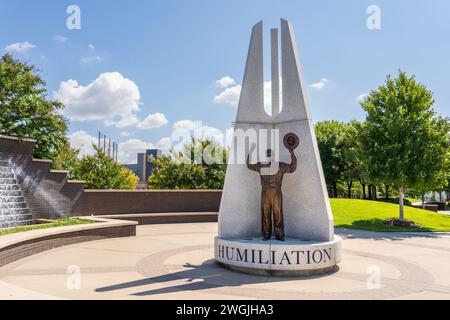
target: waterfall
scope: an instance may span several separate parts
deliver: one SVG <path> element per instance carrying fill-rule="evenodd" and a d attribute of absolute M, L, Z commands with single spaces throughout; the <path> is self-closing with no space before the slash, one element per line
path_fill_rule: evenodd
<path fill-rule="evenodd" d="M 0 161 L 0 228 L 6 228 L 18 226 L 27 225 L 34 223 L 32 216 L 26 202 L 14 171 L 9 164 L 9 162 L 4 161 Z"/>

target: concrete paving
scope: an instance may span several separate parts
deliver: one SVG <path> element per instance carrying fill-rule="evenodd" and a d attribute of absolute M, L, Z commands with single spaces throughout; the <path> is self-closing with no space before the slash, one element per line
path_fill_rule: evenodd
<path fill-rule="evenodd" d="M 335 232 L 343 237 L 343 260 L 339 265 L 339 270 L 330 275 L 307 278 L 268 277 L 242 274 L 222 268 L 213 261 L 213 240 L 217 232 L 217 223 L 198 223 L 194 224 L 179 224 L 139 226 L 136 237 L 102 240 L 63 247 L 25 258 L 0 268 L 0 299 L 450 299 L 450 233 L 382 233 L 340 229 Z"/>

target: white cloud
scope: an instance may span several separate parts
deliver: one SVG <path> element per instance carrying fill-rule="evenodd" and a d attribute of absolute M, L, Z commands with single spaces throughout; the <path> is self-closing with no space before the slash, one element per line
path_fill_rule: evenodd
<path fill-rule="evenodd" d="M 132 81 L 124 77 L 119 72 L 112 72 L 110 73 L 104 73 L 86 86 L 81 85 L 75 80 L 69 80 L 61 82 L 58 91 L 54 93 L 54 98 L 64 104 L 65 108 L 63 114 L 73 121 L 107 120 L 115 124 L 114 119 L 119 116 L 120 120 L 117 123 L 123 120 L 122 124 L 129 123 L 135 113 L 139 111 L 139 106 L 141 97 L 138 86 Z"/>
<path fill-rule="evenodd" d="M 155 146 L 151 143 L 146 142 L 139 139 L 130 139 L 126 141 L 119 143 L 118 148 L 118 158 L 119 162 L 127 164 L 128 163 L 137 163 L 137 153 L 143 153 L 147 149 L 151 149 Z"/>
<path fill-rule="evenodd" d="M 159 140 L 156 145 L 157 148 L 165 151 L 169 150 L 172 146 L 172 142 L 170 137 L 166 137 Z"/>
<path fill-rule="evenodd" d="M 67 42 L 68 38 L 60 35 L 55 35 L 53 38 L 54 41 L 56 42 L 63 43 Z"/>
<path fill-rule="evenodd" d="M 173 129 L 176 130 L 178 129 L 192 131 L 194 128 L 194 121 L 190 120 L 179 120 L 181 121 L 176 121 L 173 125 Z"/>
<path fill-rule="evenodd" d="M 325 78 L 321 78 L 323 79 L 320 79 L 320 81 L 309 85 L 309 87 L 310 87 L 314 89 L 319 90 L 323 89 L 329 81 L 329 80 Z"/>
<path fill-rule="evenodd" d="M 29 42 L 25 41 L 26 42 L 19 42 L 8 45 L 4 48 L 5 51 L 9 53 L 17 52 L 18 53 L 25 53 L 30 50 L 37 47 L 37 46 Z"/>
<path fill-rule="evenodd" d="M 213 139 L 217 141 L 223 142 L 224 136 L 224 135 L 221 130 L 218 129 L 214 127 L 206 126 L 202 126 L 201 131 L 200 129 L 201 135 L 200 137 L 204 139 Z"/>
<path fill-rule="evenodd" d="M 89 134 L 83 130 L 79 130 L 69 135 L 69 140 L 72 147 L 80 150 L 79 156 L 82 157 L 86 155 L 90 155 L 95 154 L 95 150 L 92 145 L 97 143 L 97 138 Z"/>
<path fill-rule="evenodd" d="M 363 93 L 359 95 L 356 99 L 357 102 L 361 104 L 366 100 L 369 94 L 367 93 Z"/>
<path fill-rule="evenodd" d="M 167 152 L 172 146 L 171 140 L 168 136 L 159 140 L 156 144 L 138 139 L 129 139 L 118 144 L 118 159 L 120 163 L 137 163 L 137 154 L 145 152 L 148 149 L 159 149 Z M 79 130 L 69 135 L 69 140 L 73 148 L 80 149 L 79 157 L 82 157 L 88 155 L 95 155 L 95 150 L 92 145 L 97 145 L 99 139 L 89 134 L 83 130 Z M 121 132 L 120 135 L 124 137 L 131 135 L 127 132 Z"/>
<path fill-rule="evenodd" d="M 131 133 L 126 131 L 122 131 L 124 132 L 120 132 L 120 136 L 123 137 L 127 137 L 131 136 Z"/>
<path fill-rule="evenodd" d="M 235 85 L 236 81 L 232 78 L 228 76 L 226 76 L 216 81 L 216 85 L 220 87 L 221 88 L 227 88 L 231 86 Z"/>
<path fill-rule="evenodd" d="M 135 138 L 129 139 L 123 142 L 119 143 L 119 149 L 118 154 L 120 163 L 136 163 L 137 154 L 143 152 L 147 149 L 158 149 L 167 152 L 173 147 L 178 150 L 181 149 L 184 144 L 191 142 L 191 137 L 207 139 L 206 138 L 212 139 L 224 145 L 225 145 L 226 141 L 225 135 L 230 132 L 223 133 L 219 129 L 209 126 L 203 125 L 201 121 L 183 120 L 173 123 L 173 130 L 170 137 L 164 137 L 155 143 L 147 142 Z M 120 135 L 124 137 L 128 136 L 128 132 L 122 132 Z M 232 137 L 232 130 L 230 130 L 231 134 Z"/>
<path fill-rule="evenodd" d="M 81 59 L 81 63 L 82 62 L 86 64 L 98 62 L 100 62 L 104 60 L 103 57 L 97 55 L 97 56 L 86 57 L 82 57 Z"/>
<path fill-rule="evenodd" d="M 95 49 L 95 46 L 93 44 L 89 44 L 88 47 L 93 50 Z"/>
<path fill-rule="evenodd" d="M 241 85 L 238 85 L 227 88 L 213 98 L 213 102 L 217 104 L 227 104 L 236 107 L 238 106 L 241 89 Z"/>
<path fill-rule="evenodd" d="M 163 126 L 168 123 L 168 121 L 163 113 L 154 113 L 154 114 L 150 114 L 142 121 L 137 124 L 137 128 L 143 130 L 159 128 Z"/>
<path fill-rule="evenodd" d="M 213 98 L 213 102 L 217 104 L 227 104 L 236 107 L 238 107 L 241 90 L 241 85 L 237 85 L 232 87 L 227 88 Z M 265 81 L 263 87 L 264 85 L 264 105 L 267 110 L 272 104 L 271 96 L 272 98 L 271 87 L 271 81 Z M 282 80 L 280 76 L 280 89 Z M 280 104 L 281 102 L 281 93 L 280 91 Z"/>
<path fill-rule="evenodd" d="M 172 145 L 170 138 L 166 137 L 161 139 L 155 144 L 138 139 L 130 139 L 126 141 L 119 143 L 118 148 L 118 159 L 120 163 L 128 164 L 137 162 L 137 154 L 145 152 L 145 150 L 150 149 L 158 149 L 166 151 L 170 149 Z"/>
<path fill-rule="evenodd" d="M 128 127 L 134 125 L 139 122 L 139 121 L 138 117 L 134 114 L 131 114 L 131 115 L 124 117 L 117 121 L 109 120 L 105 120 L 104 123 L 107 126 L 114 126 L 118 128 L 123 128 Z"/>
<path fill-rule="evenodd" d="M 184 142 L 189 142 L 191 136 L 204 139 L 206 138 L 213 139 L 217 141 L 221 141 L 224 140 L 224 134 L 218 129 L 207 125 L 203 125 L 201 121 L 181 120 L 174 123 L 173 125 L 172 140 L 179 140 L 181 137 L 187 141 Z"/>
<path fill-rule="evenodd" d="M 271 81 L 267 81 L 265 82 L 264 83 L 264 105 L 265 109 L 268 114 L 271 114 L 272 110 L 271 111 L 272 101 L 272 83 Z M 279 102 L 280 108 L 282 108 L 282 77 L 280 77 L 279 80 L 279 89 L 280 87 Z"/>

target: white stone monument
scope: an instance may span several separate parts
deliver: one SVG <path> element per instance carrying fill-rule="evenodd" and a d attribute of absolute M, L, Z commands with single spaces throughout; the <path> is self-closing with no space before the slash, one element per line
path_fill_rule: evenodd
<path fill-rule="evenodd" d="M 234 126 L 234 135 L 220 208 L 218 235 L 215 240 L 215 256 L 217 261 L 233 270 L 263 274 L 292 274 L 306 275 L 330 272 L 340 260 L 340 238 L 334 235 L 333 221 L 314 130 L 307 99 L 292 25 L 288 21 L 281 19 L 281 79 L 279 73 L 278 48 L 278 29 L 271 29 L 271 51 L 272 115 L 268 115 L 264 109 L 263 36 L 263 25 L 261 21 L 253 27 L 236 120 Z M 288 149 L 283 146 L 283 137 L 288 133 L 295 133 L 301 142 L 294 152 L 298 159 L 296 171 L 285 175 L 282 186 L 285 241 L 271 239 L 263 242 L 261 234 L 261 187 L 260 176 L 247 168 L 246 159 L 252 142 L 258 146 L 258 155 L 251 153 L 252 163 L 264 160 L 264 152 L 269 145 L 280 162 L 291 163 L 291 158 Z"/>

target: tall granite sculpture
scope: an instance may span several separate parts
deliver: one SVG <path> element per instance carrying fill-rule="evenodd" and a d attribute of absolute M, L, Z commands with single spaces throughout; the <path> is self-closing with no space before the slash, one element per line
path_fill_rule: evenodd
<path fill-rule="evenodd" d="M 322 273 L 334 268 L 340 258 L 340 238 L 334 235 L 332 216 L 315 135 L 304 84 L 292 25 L 288 21 L 281 19 L 281 78 L 279 73 L 278 48 L 278 29 L 271 29 L 272 116 L 264 111 L 263 33 L 263 23 L 259 22 L 253 27 L 237 115 L 234 128 L 234 138 L 231 149 L 232 156 L 228 166 L 219 214 L 219 230 L 215 245 L 215 254 L 217 260 L 228 267 L 250 272 L 276 273 L 283 272 L 303 274 Z M 260 156 L 253 159 L 255 164 L 260 160 L 267 149 L 275 150 L 279 162 L 290 163 L 293 152 L 287 148 L 281 147 L 283 138 L 289 133 L 298 136 L 300 142 L 296 152 L 298 163 L 296 170 L 292 170 L 285 177 L 282 185 L 285 241 L 261 241 L 261 185 L 259 176 L 247 168 L 245 159 L 249 153 L 255 158 L 255 154 L 251 151 L 251 140 L 258 145 Z M 242 136 L 247 142 L 242 144 Z"/>

